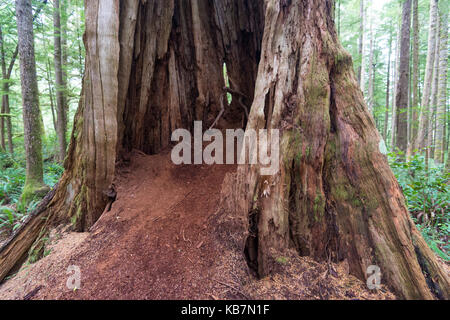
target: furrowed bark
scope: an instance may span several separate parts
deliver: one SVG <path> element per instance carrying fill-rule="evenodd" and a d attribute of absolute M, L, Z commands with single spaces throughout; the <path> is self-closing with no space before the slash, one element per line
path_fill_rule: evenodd
<path fill-rule="evenodd" d="M 258 167 L 242 167 L 238 169 L 239 187 L 236 213 L 257 214 L 257 264 L 260 277 L 270 274 L 274 259 L 273 250 L 283 250 L 293 243 L 300 255 L 311 256 L 320 260 L 348 261 L 352 275 L 365 279 L 367 267 L 374 264 L 380 266 L 387 283 L 403 298 L 416 299 L 449 298 L 449 284 L 447 275 L 440 269 L 436 258 L 427 246 L 409 216 L 402 193 L 385 157 L 379 150 L 380 139 L 372 118 L 367 111 L 358 83 L 352 70 L 351 58 L 339 45 L 330 15 L 331 2 L 293 2 L 285 8 L 276 1 L 268 1 L 262 55 L 253 105 L 247 129 L 262 129 L 270 116 L 269 129 L 282 129 L 281 148 L 281 171 L 274 177 L 260 176 Z M 273 106 L 267 108 L 266 99 L 269 93 L 274 95 Z M 266 185 L 271 186 L 270 196 L 266 197 L 263 192 Z M 264 110 L 274 110 L 272 115 L 265 114 Z"/>
<path fill-rule="evenodd" d="M 32 200 L 36 194 L 44 193 L 49 190 L 45 186 L 43 180 L 43 169 L 42 148 L 41 133 L 42 135 L 41 115 L 39 107 L 39 97 L 34 49 L 33 24 L 31 1 L 27 0 L 16 0 L 16 9 L 18 36 L 18 46 L 19 50 L 23 113 L 26 161 L 26 182 L 20 200 L 26 204 Z"/>

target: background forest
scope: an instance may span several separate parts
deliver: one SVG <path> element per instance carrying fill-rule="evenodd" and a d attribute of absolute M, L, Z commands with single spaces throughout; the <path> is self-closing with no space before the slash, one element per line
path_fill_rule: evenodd
<path fill-rule="evenodd" d="M 379 147 L 388 155 L 392 167 L 407 198 L 411 214 L 431 248 L 444 260 L 449 261 L 450 248 L 448 240 L 450 230 L 449 155 L 450 129 L 448 87 L 448 23 L 449 1 L 431 0 L 337 0 L 335 10 L 336 25 L 343 45 L 353 56 L 355 70 L 369 109 L 373 114 L 378 130 L 386 142 Z M 51 187 L 56 184 L 63 172 L 63 162 L 72 127 L 73 117 L 78 105 L 84 68 L 84 47 L 82 38 L 84 30 L 84 12 L 82 0 L 33 0 L 34 44 L 39 95 L 44 183 Z M 14 231 L 43 196 L 23 197 L 26 180 L 26 164 L 20 69 L 18 55 L 18 35 L 14 0 L 0 0 L 0 52 L 2 75 L 0 80 L 2 100 L 0 120 L 0 241 Z"/>

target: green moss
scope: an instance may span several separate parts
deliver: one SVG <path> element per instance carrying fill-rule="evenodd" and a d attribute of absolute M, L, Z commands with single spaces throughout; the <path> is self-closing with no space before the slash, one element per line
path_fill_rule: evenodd
<path fill-rule="evenodd" d="M 311 153 L 311 146 L 308 146 L 306 149 L 306 158 L 309 159 L 310 159 Z"/>
<path fill-rule="evenodd" d="M 333 189 L 333 191 L 332 192 L 336 199 L 336 200 L 343 201 L 348 200 L 350 197 L 346 187 L 342 184 L 337 184 Z"/>
<path fill-rule="evenodd" d="M 45 247 L 49 240 L 48 233 L 47 229 L 43 228 L 45 229 L 42 229 L 40 234 L 38 238 L 34 243 L 30 249 L 29 251 L 28 258 L 28 262 L 32 264 L 35 263 L 41 259 L 45 254 Z"/>
<path fill-rule="evenodd" d="M 32 180 L 28 179 L 23 189 L 19 204 L 21 211 L 25 211 L 29 204 L 34 201 L 43 197 L 50 191 L 50 188 L 44 184 L 39 182 L 36 182 Z"/>
<path fill-rule="evenodd" d="M 318 191 L 314 201 L 314 217 L 317 222 L 319 219 L 319 218 L 323 217 L 325 209 L 325 200 L 320 191 Z"/>
<path fill-rule="evenodd" d="M 288 264 L 289 260 L 289 258 L 285 257 L 278 257 L 275 259 L 277 263 L 284 265 Z"/>
<path fill-rule="evenodd" d="M 365 196 L 363 199 L 363 202 L 366 209 L 370 210 L 374 210 L 378 208 L 379 207 L 379 203 L 377 199 L 369 196 Z"/>
<path fill-rule="evenodd" d="M 356 198 L 353 198 L 352 200 L 352 204 L 354 207 L 358 207 L 359 208 L 363 206 L 363 205 L 360 199 Z"/>
<path fill-rule="evenodd" d="M 74 203 L 73 207 L 71 208 L 70 219 L 72 227 L 76 229 L 79 225 L 79 223 L 83 217 L 84 214 L 83 209 L 83 205 L 86 200 L 87 202 L 87 186 L 83 185 L 79 193 L 75 198 L 73 203 Z"/>

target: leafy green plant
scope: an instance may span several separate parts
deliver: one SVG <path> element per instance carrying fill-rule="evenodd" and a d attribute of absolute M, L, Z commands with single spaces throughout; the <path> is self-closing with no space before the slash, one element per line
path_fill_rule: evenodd
<path fill-rule="evenodd" d="M 25 175 L 26 177 L 24 156 L 21 152 L 16 153 L 14 158 L 8 154 L 0 152 L 0 233 L 4 232 L 9 233 L 16 230 L 36 207 L 41 199 L 37 198 L 26 206 L 19 200 L 25 183 Z M 44 182 L 50 186 L 54 186 L 59 180 L 64 170 L 60 164 L 49 161 L 44 163 Z"/>
<path fill-rule="evenodd" d="M 448 241 L 450 234 L 450 192 L 448 186 L 450 178 L 450 174 L 446 169 L 444 165 L 436 163 L 431 159 L 427 163 L 425 157 L 420 154 L 416 154 L 412 158 L 405 162 L 397 161 L 399 155 L 392 152 L 389 156 L 390 164 L 397 178 L 407 200 L 407 203 L 413 219 L 429 245 L 440 257 L 447 261 L 450 261 L 449 257 L 450 247 Z"/>

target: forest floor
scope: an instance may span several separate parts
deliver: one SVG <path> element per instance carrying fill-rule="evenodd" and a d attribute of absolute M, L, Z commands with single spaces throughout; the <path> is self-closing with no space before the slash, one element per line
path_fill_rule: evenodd
<path fill-rule="evenodd" d="M 118 197 L 111 210 L 105 213 L 89 233 L 72 233 L 63 228 L 53 230 L 46 247 L 46 256 L 35 264 L 27 264 L 0 286 L 0 299 L 259 299 L 395 299 L 394 295 L 384 288 L 376 292 L 369 291 L 363 282 L 348 274 L 348 266 L 314 262 L 308 258 L 300 258 L 293 252 L 286 252 L 278 261 L 277 272 L 273 276 L 259 280 L 250 272 L 242 252 L 223 242 L 224 237 L 217 234 L 217 217 L 221 194 L 221 187 L 226 175 L 235 172 L 235 166 L 174 166 L 170 160 L 170 151 L 165 151 L 159 155 L 147 156 L 137 152 L 132 153 L 130 164 L 120 166 L 116 182 Z M 70 290 L 66 287 L 68 266 L 79 266 L 81 273 L 81 286 L 76 290 Z"/>

